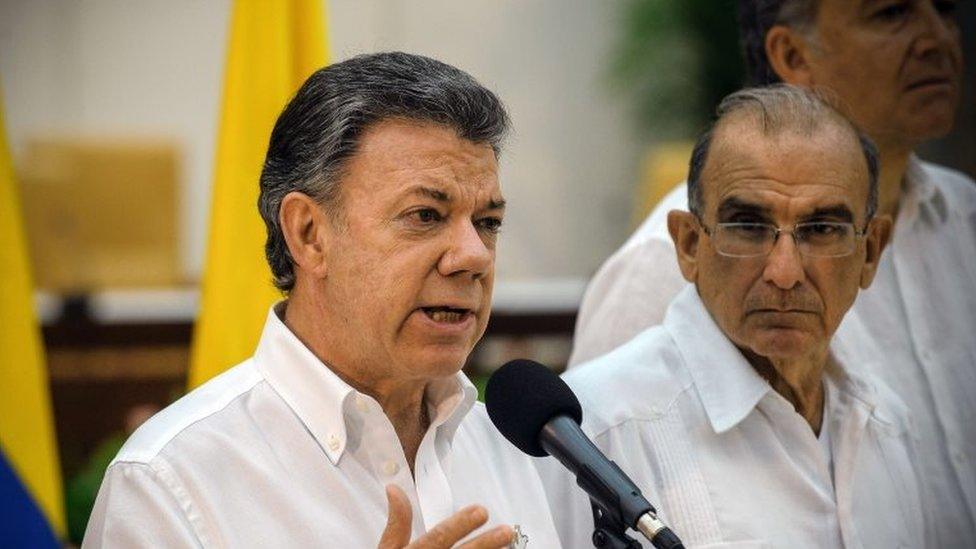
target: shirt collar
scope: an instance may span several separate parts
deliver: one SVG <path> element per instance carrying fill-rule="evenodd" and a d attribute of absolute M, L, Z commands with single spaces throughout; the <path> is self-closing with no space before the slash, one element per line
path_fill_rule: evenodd
<path fill-rule="evenodd" d="M 843 393 L 860 402 L 870 410 L 875 410 L 880 399 L 878 395 L 878 387 L 872 377 L 864 372 L 866 365 L 862 357 L 865 355 L 877 358 L 885 356 L 876 347 L 874 342 L 858 339 L 855 344 L 856 352 L 849 344 L 845 344 L 845 338 L 839 338 L 835 336 L 831 342 L 831 355 L 832 359 L 824 373 L 825 377 L 830 379 L 839 393 Z M 856 316 L 849 315 L 851 322 L 859 322 Z"/>
<path fill-rule="evenodd" d="M 255 363 L 262 375 L 300 419 L 335 465 L 345 450 L 348 437 L 346 419 L 348 414 L 353 413 L 355 399 L 371 399 L 357 391 L 338 376 L 306 347 L 284 323 L 279 316 L 287 302 L 280 302 L 270 309 L 255 355 Z M 425 401 L 429 408 L 432 429 L 437 428 L 439 435 L 445 436 L 450 444 L 463 418 L 472 407 L 477 397 L 477 390 L 463 373 L 459 372 L 453 376 L 432 381 L 425 389 Z"/>
<path fill-rule="evenodd" d="M 665 316 L 664 325 L 674 339 L 692 379 L 712 427 L 716 433 L 722 433 L 732 428 L 746 417 L 771 388 L 720 329 L 703 304 L 694 285 L 688 285 L 670 305 Z"/>
<path fill-rule="evenodd" d="M 934 183 L 922 163 L 915 154 L 911 154 L 902 182 L 902 196 L 898 214 L 899 220 L 911 222 L 917 219 L 931 224 L 944 223 L 948 217 L 948 211 L 946 197 L 940 187 Z"/>
<path fill-rule="evenodd" d="M 461 422 L 474 405 L 477 398 L 478 392 L 476 388 L 462 371 L 452 376 L 432 381 L 428 384 L 425 395 L 425 400 L 429 407 L 431 422 L 430 429 L 437 428 L 440 435 L 445 436 L 447 440 L 451 442 Z"/>
<path fill-rule="evenodd" d="M 772 388 L 767 381 L 758 374 L 742 353 L 720 329 L 703 304 L 694 285 L 688 285 L 675 299 L 669 307 L 663 323 L 675 341 L 691 376 L 713 430 L 720 434 L 734 427 L 746 417 Z M 849 353 L 832 340 L 831 349 L 832 360 L 824 371 L 824 376 L 830 378 L 838 391 L 855 399 L 871 410 L 876 410 L 877 395 L 876 386 L 858 372 L 851 370 L 844 365 L 851 363 Z"/>

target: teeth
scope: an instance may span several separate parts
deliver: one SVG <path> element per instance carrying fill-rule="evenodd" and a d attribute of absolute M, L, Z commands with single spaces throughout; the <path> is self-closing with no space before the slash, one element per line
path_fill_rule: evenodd
<path fill-rule="evenodd" d="M 427 311 L 428 316 L 437 322 L 454 323 L 461 321 L 464 316 L 464 313 L 451 311 L 439 310 L 435 310 L 431 311 Z"/>

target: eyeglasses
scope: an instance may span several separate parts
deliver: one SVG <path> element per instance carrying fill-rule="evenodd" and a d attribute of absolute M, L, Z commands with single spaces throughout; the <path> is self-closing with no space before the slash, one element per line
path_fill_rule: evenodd
<path fill-rule="evenodd" d="M 841 257 L 853 253 L 856 247 L 857 239 L 864 236 L 865 231 L 856 229 L 853 223 L 841 222 L 811 222 L 797 223 L 790 231 L 767 223 L 717 223 L 714 229 L 710 229 L 699 219 L 700 224 L 705 232 L 709 235 L 716 250 L 720 255 L 739 258 L 766 256 L 772 251 L 780 234 L 788 234 L 792 236 L 801 255 L 809 257 Z"/>

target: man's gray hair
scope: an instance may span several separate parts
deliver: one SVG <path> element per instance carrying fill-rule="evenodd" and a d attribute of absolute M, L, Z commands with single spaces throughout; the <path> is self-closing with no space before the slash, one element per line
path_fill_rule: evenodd
<path fill-rule="evenodd" d="M 702 218 L 704 208 L 701 176 L 706 164 L 709 150 L 716 127 L 725 119 L 736 113 L 748 112 L 754 115 L 763 134 L 769 136 L 785 131 L 797 132 L 803 135 L 811 135 L 829 123 L 848 131 L 856 138 L 865 159 L 869 176 L 869 183 L 866 210 L 867 221 L 871 219 L 876 211 L 878 203 L 878 152 L 872 141 L 829 103 L 821 92 L 784 84 L 770 86 L 744 89 L 733 93 L 723 99 L 717 110 L 717 118 L 698 140 L 692 152 L 687 183 L 689 211 Z"/>
<path fill-rule="evenodd" d="M 767 33 L 774 25 L 783 25 L 804 34 L 808 33 L 815 26 L 820 0 L 738 0 L 738 16 L 740 37 L 750 83 L 756 87 L 781 82 L 771 65 L 766 54 L 765 43 Z"/>
<path fill-rule="evenodd" d="M 497 157 L 509 127 L 509 118 L 499 98 L 464 71 L 430 58 L 399 52 L 361 55 L 319 70 L 309 77 L 278 118 L 272 133 L 260 180 L 258 208 L 267 228 L 266 254 L 276 288 L 288 292 L 295 284 L 294 266 L 279 221 L 279 210 L 284 196 L 295 191 L 308 195 L 333 214 L 339 215 L 339 179 L 348 160 L 357 150 L 361 136 L 368 127 L 386 119 L 401 118 L 444 125 L 455 130 L 459 136 L 474 143 L 491 145 Z"/>

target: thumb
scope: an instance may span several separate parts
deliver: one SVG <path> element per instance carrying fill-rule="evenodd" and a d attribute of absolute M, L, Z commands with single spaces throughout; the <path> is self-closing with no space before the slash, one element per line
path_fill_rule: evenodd
<path fill-rule="evenodd" d="M 409 544 L 412 527 L 412 511 L 410 503 L 405 493 L 397 485 L 391 484 L 386 486 L 386 494 L 388 502 L 388 520 L 378 545 L 378 549 L 400 549 Z"/>

